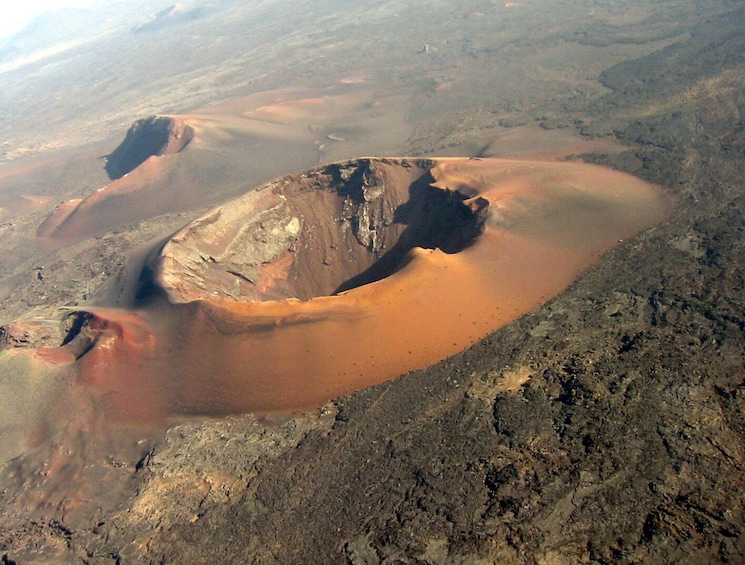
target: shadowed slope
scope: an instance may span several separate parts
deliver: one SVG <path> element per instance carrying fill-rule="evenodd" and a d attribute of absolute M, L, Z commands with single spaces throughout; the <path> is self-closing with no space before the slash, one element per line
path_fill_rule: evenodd
<path fill-rule="evenodd" d="M 194 131 L 192 127 L 181 120 L 165 116 L 151 116 L 150 118 L 138 120 L 130 127 L 123 142 L 107 157 L 105 168 L 107 173 L 112 180 L 120 178 L 132 171 L 152 156 L 172 155 L 179 152 L 193 139 Z"/>

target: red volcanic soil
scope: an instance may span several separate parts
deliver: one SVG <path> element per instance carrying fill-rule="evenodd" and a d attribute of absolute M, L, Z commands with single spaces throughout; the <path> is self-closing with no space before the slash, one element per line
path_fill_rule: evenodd
<path fill-rule="evenodd" d="M 214 414 L 301 409 L 379 382 L 447 357 L 554 296 L 613 244 L 663 219 L 668 207 L 657 188 L 626 174 L 585 164 L 491 159 L 359 159 L 307 171 L 270 182 L 202 216 L 172 237 L 152 264 L 150 282 L 168 298 L 138 311 L 96 310 L 66 347 L 73 349 L 82 382 L 102 400 L 108 413 L 125 420 L 154 421 L 176 414 Z"/>
<path fill-rule="evenodd" d="M 114 226 L 130 223 L 149 216 L 147 210 L 160 210 L 164 212 L 172 208 L 178 209 L 177 202 L 178 194 L 166 189 L 173 180 L 170 175 L 176 164 L 164 157 L 150 156 L 131 173 L 101 188 L 86 198 L 70 200 L 57 207 L 54 212 L 41 223 L 37 229 L 37 237 L 46 238 L 51 243 L 60 244 L 108 232 Z"/>
<path fill-rule="evenodd" d="M 155 117 L 135 122 L 122 142 L 107 158 L 106 169 L 112 181 L 86 198 L 61 204 L 38 228 L 37 234 L 49 246 L 54 247 L 108 233 L 115 229 L 163 214 L 201 210 L 238 195 L 272 178 L 333 160 L 352 157 L 367 151 L 383 154 L 407 140 L 410 130 L 405 118 L 409 102 L 399 97 L 380 98 L 372 91 L 346 85 L 336 90 L 317 93 L 293 90 L 271 92 L 239 99 L 189 115 Z"/>

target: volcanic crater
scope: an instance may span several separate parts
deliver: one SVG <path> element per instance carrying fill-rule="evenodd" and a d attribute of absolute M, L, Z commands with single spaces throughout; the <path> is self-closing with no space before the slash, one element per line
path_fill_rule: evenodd
<path fill-rule="evenodd" d="M 266 184 L 223 206 L 215 209 L 183 228 L 167 242 L 155 264 L 156 283 L 167 292 L 169 301 L 177 303 L 216 296 L 241 301 L 264 301 L 286 299 L 308 300 L 315 297 L 331 295 L 386 278 L 406 263 L 412 248 L 439 249 L 446 253 L 457 253 L 475 241 L 482 232 L 489 205 L 487 200 L 472 193 L 432 186 L 435 180 L 430 171 L 436 165 L 432 160 L 364 158 L 337 163 L 291 175 Z"/>
<path fill-rule="evenodd" d="M 127 132 L 124 140 L 112 153 L 107 156 L 105 170 L 112 180 L 118 179 L 131 172 L 149 158 L 175 154 L 181 151 L 194 137 L 194 129 L 182 120 L 167 116 L 154 116 L 147 118 L 140 119 L 134 122 Z"/>
<path fill-rule="evenodd" d="M 110 419 L 151 423 L 182 414 L 223 414 L 304 409 L 446 358 L 556 295 L 615 243 L 659 222 L 668 213 L 668 202 L 656 187 L 629 175 L 585 163 L 488 158 L 387 158 L 360 157 L 307 169 L 255 186 L 191 221 L 154 248 L 144 249 L 132 262 L 133 274 L 116 283 L 116 297 L 73 315 L 63 347 L 38 349 L 45 362 L 70 366 L 83 398 L 92 392 Z M 137 221 L 163 211 L 172 213 L 196 195 L 209 199 L 251 186 L 250 178 L 220 177 L 214 155 L 225 149 L 221 126 L 204 119 L 155 117 L 135 122 L 121 145 L 108 157 L 107 170 L 114 180 L 85 199 L 62 204 L 36 231 L 49 245 L 96 235 L 117 221 Z M 198 142 L 176 156 L 195 135 Z"/>
<path fill-rule="evenodd" d="M 92 308 L 80 328 L 80 339 L 69 340 L 67 359 L 78 359 L 79 381 L 100 398 L 109 416 L 130 421 L 154 421 L 180 414 L 222 414 L 303 409 L 427 365 L 453 354 L 557 294 L 616 242 L 663 219 L 668 204 L 656 187 L 623 173 L 585 164 L 497 159 L 435 158 L 359 158 L 310 169 L 265 183 L 215 208 L 178 230 L 148 260 L 141 279 L 134 310 Z"/>

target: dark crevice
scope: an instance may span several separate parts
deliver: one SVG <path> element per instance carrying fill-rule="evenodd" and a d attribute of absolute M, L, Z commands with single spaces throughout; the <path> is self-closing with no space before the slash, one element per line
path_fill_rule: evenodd
<path fill-rule="evenodd" d="M 386 278 L 405 266 L 409 252 L 416 247 L 428 249 L 439 249 L 446 253 L 458 253 L 473 243 L 483 233 L 488 201 L 482 198 L 468 200 L 468 197 L 456 191 L 445 190 L 432 186 L 433 179 L 428 172 L 411 185 L 409 191 L 409 200 L 395 209 L 393 223 L 407 225 L 395 245 L 364 271 L 342 283 L 334 292 L 338 293 Z"/>

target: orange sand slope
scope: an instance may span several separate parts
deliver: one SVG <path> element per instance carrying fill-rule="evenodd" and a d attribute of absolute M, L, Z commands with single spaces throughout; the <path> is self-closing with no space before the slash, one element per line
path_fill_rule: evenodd
<path fill-rule="evenodd" d="M 435 362 L 460 350 L 560 292 L 612 245 L 662 220 L 668 208 L 657 188 L 626 174 L 586 164 L 489 159 L 360 159 L 317 168 L 271 182 L 210 212 L 184 228 L 169 241 L 151 267 L 169 300 L 134 312 L 107 310 L 94 311 L 86 329 L 66 347 L 75 348 L 82 379 L 112 413 L 123 419 L 156 420 L 174 414 L 220 414 L 305 408 Z"/>
<path fill-rule="evenodd" d="M 37 234 L 51 243 L 59 245 L 107 233 L 114 229 L 162 214 L 202 209 L 235 196 L 274 177 L 330 161 L 356 156 L 365 151 L 385 154 L 405 141 L 411 133 L 405 117 L 410 103 L 401 97 L 380 97 L 365 87 L 353 85 L 312 92 L 295 89 L 280 90 L 235 100 L 188 115 L 161 116 L 135 122 L 122 143 L 109 156 L 106 166 L 112 181 L 87 197 L 62 204 L 38 227 Z"/>

